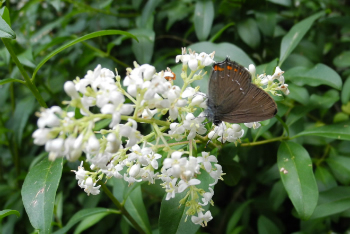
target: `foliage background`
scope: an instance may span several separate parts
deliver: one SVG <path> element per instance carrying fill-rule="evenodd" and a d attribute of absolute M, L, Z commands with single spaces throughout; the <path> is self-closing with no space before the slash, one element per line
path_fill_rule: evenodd
<path fill-rule="evenodd" d="M 291 92 L 289 96 L 278 100 L 280 119 L 274 118 L 258 131 L 249 131 L 241 146 L 227 145 L 218 154 L 226 176 L 215 188 L 214 207 L 210 208 L 214 218 L 206 228 L 202 228 L 197 232 L 218 233 L 324 233 L 332 231 L 339 233 L 349 232 L 350 202 L 350 130 L 346 128 L 350 112 L 350 5 L 348 1 L 324 0 L 316 1 L 293 1 L 289 0 L 249 1 L 232 0 L 222 1 L 195 1 L 191 0 L 171 1 L 152 0 L 148 1 L 86 1 L 58 0 L 44 1 L 35 0 L 31 1 L 3 1 L 3 18 L 9 18 L 17 39 L 9 41 L 28 74 L 32 74 L 43 59 L 54 50 L 74 39 L 100 30 L 123 30 L 135 35 L 139 42 L 123 35 L 101 36 L 75 44 L 49 59 L 37 72 L 34 83 L 48 106 L 60 105 L 67 97 L 62 88 L 65 81 L 81 76 L 99 64 L 112 70 L 117 68 L 122 77 L 135 60 L 140 64 L 149 63 L 155 66 L 159 72 L 169 66 L 177 73 L 179 83 L 181 66 L 175 64 L 175 56 L 181 53 L 180 47 L 194 48 L 197 52 L 217 50 L 216 62 L 228 55 L 246 67 L 252 62 L 258 66 L 258 71 L 272 74 L 275 66 L 281 65 Z M 21 192 L 24 180 L 31 169 L 47 156 L 43 148 L 33 145 L 31 134 L 36 128 L 36 112 L 41 106 L 27 87 L 8 78 L 23 80 L 20 71 L 11 59 L 5 46 L 0 46 L 0 107 L 0 172 L 0 203 L 3 210 L 17 210 L 21 216 L 9 215 L 1 216 L 1 233 L 31 233 L 34 229 L 24 208 Z M 75 214 L 82 222 L 72 228 L 76 232 L 135 232 L 121 215 L 109 213 L 104 210 L 89 216 L 76 212 L 98 207 L 116 208 L 105 194 L 88 197 L 77 185 L 72 171 L 80 164 L 64 162 L 62 174 L 55 201 L 54 216 L 51 231 L 56 231 L 65 226 Z M 314 177 L 318 187 L 317 195 L 302 194 L 319 200 L 316 209 L 309 220 L 303 220 L 292 196 L 294 188 L 290 188 L 279 172 L 286 148 L 290 147 L 295 155 L 305 155 L 307 165 L 310 155 L 314 174 L 296 166 L 297 175 L 294 179 L 306 177 L 312 178 L 304 186 L 312 186 Z M 144 204 L 151 231 L 162 231 L 162 222 L 158 223 L 163 192 L 159 187 L 143 184 L 141 188 Z M 281 45 L 294 25 L 310 16 L 318 14 L 309 28 L 293 28 L 300 33 L 304 30 L 306 34 L 291 48 L 293 41 L 288 41 L 289 52 L 284 54 Z M 207 84 L 205 80 L 198 84 L 205 93 Z M 109 181 L 107 185 L 119 188 L 118 182 Z M 148 131 L 146 124 L 141 126 L 141 131 Z M 4 17 L 6 7 L 10 17 Z"/>

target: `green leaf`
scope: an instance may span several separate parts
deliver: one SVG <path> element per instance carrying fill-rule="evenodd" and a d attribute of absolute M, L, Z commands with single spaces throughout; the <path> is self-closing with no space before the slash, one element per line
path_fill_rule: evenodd
<path fill-rule="evenodd" d="M 277 65 L 278 60 L 276 59 L 275 59 L 270 62 L 265 64 L 262 64 L 256 67 L 256 74 L 273 74 Z"/>
<path fill-rule="evenodd" d="M 220 151 L 218 156 L 218 160 L 224 172 L 226 173 L 224 183 L 230 186 L 234 186 L 235 185 L 240 181 L 242 174 L 242 167 L 238 162 L 234 161 L 234 157 L 236 156 L 238 150 L 236 146 L 234 144 L 230 144 L 225 146 Z"/>
<path fill-rule="evenodd" d="M 236 24 L 232 23 L 229 23 L 223 27 L 214 35 L 207 41 L 212 42 L 214 42 L 216 39 L 220 37 L 223 32 L 230 27 Z"/>
<path fill-rule="evenodd" d="M 288 7 L 292 5 L 291 0 L 267 0 L 267 1 L 277 4 L 284 6 L 287 6 Z"/>
<path fill-rule="evenodd" d="M 285 80 L 291 81 L 296 84 L 300 86 L 307 85 L 315 87 L 321 85 L 327 85 L 336 89 L 341 90 L 342 86 L 342 80 L 338 73 L 331 68 L 323 64 L 317 64 L 310 69 L 303 67 L 296 67 L 291 69 L 284 73 Z"/>
<path fill-rule="evenodd" d="M 269 201 L 274 211 L 278 211 L 285 200 L 287 196 L 286 190 L 285 189 L 281 180 L 278 180 L 273 186 L 270 193 L 269 197 Z M 277 167 L 276 168 L 277 170 Z"/>
<path fill-rule="evenodd" d="M 328 109 L 334 105 L 339 99 L 339 92 L 333 89 L 332 89 L 330 90 L 329 90 L 322 95 L 320 95 L 312 94 L 310 98 L 310 105 L 313 106 L 317 107 L 321 109 Z"/>
<path fill-rule="evenodd" d="M 2 17 L 0 17 L 0 38 L 3 38 L 16 39 L 16 35 L 15 33 Z"/>
<path fill-rule="evenodd" d="M 63 158 L 58 158 L 53 162 L 48 160 L 48 158 L 43 158 L 45 159 L 32 168 L 29 172 L 26 177 L 21 191 L 23 203 L 28 216 L 31 223 L 34 228 L 40 230 L 40 233 L 51 233 L 51 221 L 52 223 L 54 205 L 56 193 L 61 176 L 62 172 L 63 162 Z"/>
<path fill-rule="evenodd" d="M 256 49 L 260 44 L 260 40 L 261 40 L 259 31 L 258 26 L 255 20 L 251 18 L 249 18 L 237 24 L 237 27 L 238 33 L 240 37 L 246 44 L 252 48 Z"/>
<path fill-rule="evenodd" d="M 277 14 L 274 12 L 255 12 L 256 20 L 256 22 L 261 32 L 265 35 L 270 37 L 274 37 L 273 36 L 275 29 L 277 20 L 276 19 Z"/>
<path fill-rule="evenodd" d="M 0 211 L 0 221 L 5 217 L 11 215 L 17 215 L 15 216 L 20 217 L 20 213 L 16 210 L 13 210 L 8 209 Z"/>
<path fill-rule="evenodd" d="M 212 1 L 197 1 L 195 7 L 193 22 L 194 20 L 194 26 L 197 37 L 200 41 L 202 41 L 206 40 L 210 33 L 214 17 L 214 6 Z"/>
<path fill-rule="evenodd" d="M 236 226 L 239 221 L 242 217 L 245 210 L 246 212 L 248 205 L 250 205 L 251 202 L 252 204 L 252 200 L 247 200 L 249 201 L 246 201 L 237 208 L 232 215 L 229 220 L 228 225 L 227 223 L 226 233 L 230 233 L 238 226 Z"/>
<path fill-rule="evenodd" d="M 121 213 L 118 211 L 113 209 L 101 208 L 91 208 L 87 209 L 83 209 L 79 211 L 73 215 L 65 226 L 59 230 L 53 233 L 56 234 L 63 234 L 65 233 L 77 223 L 86 218 L 92 215 L 101 214 L 112 214 Z"/>
<path fill-rule="evenodd" d="M 335 179 L 331 173 L 330 174 L 329 170 L 324 167 L 320 166 L 318 166 L 315 171 L 315 175 L 316 181 L 318 185 L 319 191 L 324 191 L 332 188 L 337 186 L 337 183 Z"/>
<path fill-rule="evenodd" d="M 300 119 L 306 116 L 307 113 L 311 111 L 311 110 L 316 108 L 316 107 L 308 105 L 309 106 L 297 106 L 293 108 L 287 117 L 287 118 L 286 122 L 287 126 L 291 126 L 292 124 L 296 122 Z"/>
<path fill-rule="evenodd" d="M 261 234 L 277 234 L 282 233 L 276 225 L 276 224 L 271 221 L 271 220 L 266 217 L 262 215 L 258 217 L 258 233 Z"/>
<path fill-rule="evenodd" d="M 311 128 L 304 131 L 296 135 L 295 137 L 306 136 L 308 135 L 319 136 L 335 139 L 342 140 L 350 140 L 350 121 L 330 125 L 326 125 L 324 126 Z"/>
<path fill-rule="evenodd" d="M 350 209 L 350 187 L 342 187 L 338 186 L 340 187 L 335 187 L 331 189 L 320 193 L 319 197 L 319 201 L 314 213 L 313 214 L 310 219 L 317 219 L 322 217 L 326 217 L 332 215 L 342 212 L 348 209 Z"/>
<path fill-rule="evenodd" d="M 18 55 L 18 59 L 22 64 L 23 65 L 27 66 L 31 68 L 35 68 L 36 66 L 34 62 L 33 56 L 31 48 Z"/>
<path fill-rule="evenodd" d="M 141 186 L 137 186 L 129 195 L 126 200 L 125 205 L 126 209 L 133 218 L 145 232 L 146 233 L 152 233 L 150 224 L 145 206 L 143 201 L 141 189 Z"/>
<path fill-rule="evenodd" d="M 100 213 L 94 214 L 88 217 L 84 218 L 81 222 L 76 228 L 74 232 L 74 234 L 79 234 L 90 227 L 94 225 L 103 219 L 109 213 L 104 212 L 102 213 Z"/>
<path fill-rule="evenodd" d="M 122 179 L 113 178 L 113 194 L 119 202 L 125 202 L 125 208 L 136 221 L 140 226 L 147 234 L 151 232 L 150 224 L 148 219 L 147 212 L 142 199 L 141 188 L 141 183 L 135 183 L 129 187 L 127 182 Z M 128 220 L 128 222 L 132 227 L 132 225 Z"/>
<path fill-rule="evenodd" d="M 278 166 L 280 170 L 280 174 L 282 181 L 290 199 L 292 202 L 300 218 L 304 220 L 309 218 L 313 213 L 317 203 L 318 197 L 318 190 L 315 178 L 313 173 L 312 166 L 312 162 L 310 157 L 307 151 L 300 145 L 296 143 L 292 142 L 282 142 L 277 153 L 278 157 Z"/>
<path fill-rule="evenodd" d="M 159 0 L 149 0 L 145 5 L 142 11 L 141 22 L 140 20 L 141 24 L 140 27 L 144 28 L 146 25 L 150 17 L 152 16 L 153 12 L 157 6 L 158 6 L 161 1 Z"/>
<path fill-rule="evenodd" d="M 341 100 L 343 104 L 347 104 L 349 102 L 350 98 L 350 77 L 349 75 L 344 83 L 341 94 Z"/>
<path fill-rule="evenodd" d="M 152 58 L 154 46 L 155 38 L 155 33 L 153 30 L 144 28 L 136 28 L 138 29 L 133 29 L 128 31 L 133 34 L 137 37 L 138 41 L 139 42 L 133 41 L 132 42 L 132 47 L 133 53 L 134 53 L 138 63 L 142 64 L 149 63 L 150 63 Z"/>
<path fill-rule="evenodd" d="M 103 30 L 97 32 L 91 33 L 73 40 L 58 48 L 52 52 L 48 55 L 42 60 L 40 62 L 35 69 L 33 73 L 32 80 L 34 80 L 37 72 L 48 60 L 57 54 L 70 47 L 80 42 L 97 37 L 108 35 L 119 35 L 119 34 L 128 36 L 136 40 L 138 39 L 133 35 L 127 32 L 119 30 Z"/>
<path fill-rule="evenodd" d="M 305 87 L 297 86 L 293 84 L 289 84 L 288 88 L 290 91 L 290 95 L 289 93 L 288 97 L 304 105 L 307 105 L 309 101 L 309 94 L 306 88 Z"/>
<path fill-rule="evenodd" d="M 341 68 L 349 67 L 350 65 L 350 51 L 343 51 L 342 53 L 333 59 L 333 63 L 336 67 Z"/>
<path fill-rule="evenodd" d="M 350 183 L 350 157 L 336 156 L 334 157 L 330 157 L 326 159 L 326 161 L 329 167 L 331 168 L 332 172 L 336 178 L 339 182 L 345 185 L 349 185 Z"/>
<path fill-rule="evenodd" d="M 29 96 L 25 98 L 23 98 L 19 101 L 17 105 L 14 113 L 12 117 L 9 121 L 8 123 L 10 127 L 14 132 L 14 136 L 18 146 L 21 146 L 23 133 L 24 130 L 27 125 L 27 122 L 30 116 L 32 116 L 33 111 L 35 106 L 35 100 L 33 96 Z"/>
<path fill-rule="evenodd" d="M 6 23 L 10 26 L 11 26 L 11 21 L 8 8 L 6 7 L 2 7 L 0 10 L 0 14 L 2 18 L 3 19 L 4 19 Z"/>
<path fill-rule="evenodd" d="M 326 13 L 322 11 L 311 16 L 294 25 L 291 29 L 283 38 L 281 44 L 280 55 L 280 59 L 279 66 L 281 66 L 285 60 L 291 53 L 295 48 L 311 27 L 315 20 L 316 20 L 325 14 Z"/>

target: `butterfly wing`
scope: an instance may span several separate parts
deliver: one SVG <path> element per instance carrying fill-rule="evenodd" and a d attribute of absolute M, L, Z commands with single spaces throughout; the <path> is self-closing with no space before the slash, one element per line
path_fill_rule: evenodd
<path fill-rule="evenodd" d="M 244 123 L 260 121 L 272 118 L 277 113 L 277 106 L 272 97 L 262 89 L 251 83 L 251 75 L 244 67 L 226 58 L 226 60 L 222 62 L 214 64 L 209 83 L 209 97 L 208 106 L 215 111 L 215 118 L 222 121 L 233 123 Z"/>
<path fill-rule="evenodd" d="M 277 106 L 275 102 L 271 96 L 263 90 L 253 84 L 251 84 L 247 93 L 238 105 L 234 106 L 234 107 L 231 111 L 227 113 L 222 113 L 219 118 L 223 121 L 233 123 L 247 123 L 251 122 L 262 121 L 274 117 L 277 112 Z"/>
<path fill-rule="evenodd" d="M 251 76 L 249 72 L 242 66 L 234 62 L 230 61 L 227 57 L 223 62 L 215 63 L 212 70 L 209 83 L 209 103 L 215 110 L 217 116 L 219 117 L 223 114 L 229 113 L 243 100 L 249 89 L 251 82 Z"/>

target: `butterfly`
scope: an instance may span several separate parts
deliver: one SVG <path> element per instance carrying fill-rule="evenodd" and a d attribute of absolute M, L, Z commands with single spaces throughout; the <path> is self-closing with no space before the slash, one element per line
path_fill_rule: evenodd
<path fill-rule="evenodd" d="M 219 125 L 222 121 L 232 123 L 245 123 L 261 121 L 274 117 L 277 112 L 277 106 L 273 98 L 266 92 L 251 82 L 251 73 L 242 66 L 226 57 L 225 61 L 214 63 L 212 69 L 209 82 L 209 90 L 208 94 L 206 115 L 215 125 Z"/>

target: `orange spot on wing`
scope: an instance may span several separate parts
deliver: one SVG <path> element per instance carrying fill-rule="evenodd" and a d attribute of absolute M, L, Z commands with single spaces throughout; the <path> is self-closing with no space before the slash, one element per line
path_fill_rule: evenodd
<path fill-rule="evenodd" d="M 217 65 L 214 65 L 213 69 L 216 71 L 222 71 L 225 69 Z"/>
<path fill-rule="evenodd" d="M 236 68 L 234 68 L 234 72 L 237 72 L 239 70 Z"/>
<path fill-rule="evenodd" d="M 229 70 L 232 70 L 233 68 L 233 67 L 229 65 L 228 64 L 226 68 Z"/>

